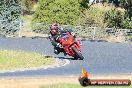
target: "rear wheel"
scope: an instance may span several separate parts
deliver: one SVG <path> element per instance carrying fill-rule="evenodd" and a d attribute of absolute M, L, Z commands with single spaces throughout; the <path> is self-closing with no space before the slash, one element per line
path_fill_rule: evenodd
<path fill-rule="evenodd" d="M 77 48 L 75 47 L 72 48 L 73 50 L 76 54 L 77 58 L 80 58 L 80 60 L 83 60 L 84 58 Z"/>

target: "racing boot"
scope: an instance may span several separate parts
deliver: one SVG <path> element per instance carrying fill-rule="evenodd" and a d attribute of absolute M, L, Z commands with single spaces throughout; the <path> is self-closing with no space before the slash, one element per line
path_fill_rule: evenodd
<path fill-rule="evenodd" d="M 65 56 L 68 54 L 66 52 L 62 52 L 64 53 L 64 57 Z"/>

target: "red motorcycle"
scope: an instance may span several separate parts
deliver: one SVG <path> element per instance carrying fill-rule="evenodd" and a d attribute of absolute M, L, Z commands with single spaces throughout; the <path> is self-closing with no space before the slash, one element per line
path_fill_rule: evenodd
<path fill-rule="evenodd" d="M 59 37 L 60 38 L 58 38 L 64 50 L 64 52 L 65 52 L 70 56 L 75 57 L 73 58 L 78 59 L 78 57 L 81 61 L 82 60 L 85 58 L 82 56 L 80 44 L 79 43 L 76 39 L 74 35 L 73 37 L 73 34 L 69 32 L 64 32 L 66 33 L 62 33 Z"/>

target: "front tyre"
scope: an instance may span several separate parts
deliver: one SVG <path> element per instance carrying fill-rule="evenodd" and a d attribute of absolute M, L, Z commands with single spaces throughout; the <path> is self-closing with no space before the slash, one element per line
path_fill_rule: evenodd
<path fill-rule="evenodd" d="M 72 48 L 73 50 L 76 54 L 77 58 L 80 58 L 80 60 L 83 60 L 84 58 L 77 48 L 75 47 Z"/>

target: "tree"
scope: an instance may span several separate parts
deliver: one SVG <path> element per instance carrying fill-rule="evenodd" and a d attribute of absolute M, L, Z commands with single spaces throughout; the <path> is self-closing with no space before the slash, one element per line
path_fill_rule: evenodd
<path fill-rule="evenodd" d="M 19 19 L 21 12 L 21 5 L 19 1 L 20 0 L 4 0 L 0 2 L 0 20 L 6 20 L 11 21 Z"/>
<path fill-rule="evenodd" d="M 132 0 L 120 0 L 121 7 L 123 7 L 126 11 L 125 10 L 126 16 L 127 17 L 131 20 L 132 20 Z"/>
<path fill-rule="evenodd" d="M 21 4 L 23 12 L 23 15 L 26 14 L 30 13 L 33 7 L 34 1 L 32 0 L 21 0 Z"/>
<path fill-rule="evenodd" d="M 113 0 L 113 3 L 116 4 L 114 5 L 118 7 L 119 5 L 119 1 L 121 0 Z"/>
<path fill-rule="evenodd" d="M 112 9 L 107 12 L 105 14 L 104 22 L 107 23 L 107 27 L 113 27 L 118 28 L 122 28 L 122 23 L 124 19 L 124 17 L 121 11 L 120 11 L 116 9 Z"/>
<path fill-rule="evenodd" d="M 7 33 L 11 33 L 12 31 L 12 33 L 19 29 L 19 22 L 17 21 L 20 21 L 21 11 L 21 5 L 20 0 L 4 0 L 0 2 L 0 18 L 1 22 L 0 20 L 0 25 L 2 25 L 0 28 L 1 28 L 0 31 L 3 33 L 1 34 Z"/>
<path fill-rule="evenodd" d="M 89 1 L 90 0 L 79 0 L 81 10 L 82 9 L 86 9 L 90 7 L 88 5 Z"/>
<path fill-rule="evenodd" d="M 33 22 L 41 22 L 47 24 L 54 23 L 52 22 L 57 22 L 65 25 L 69 24 L 71 25 L 75 25 L 77 24 L 77 20 L 80 14 L 80 10 L 79 9 L 80 5 L 78 1 L 76 0 L 40 0 L 39 3 L 39 5 L 33 17 L 33 19 L 34 17 Z"/>
<path fill-rule="evenodd" d="M 128 5 L 131 6 L 132 6 L 132 0 L 127 0 Z"/>
<path fill-rule="evenodd" d="M 132 0 L 127 0 L 127 5 L 128 3 L 126 10 L 127 13 L 130 20 L 132 20 Z"/>

